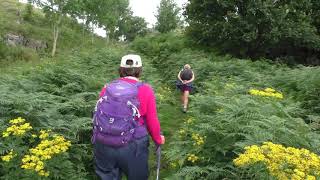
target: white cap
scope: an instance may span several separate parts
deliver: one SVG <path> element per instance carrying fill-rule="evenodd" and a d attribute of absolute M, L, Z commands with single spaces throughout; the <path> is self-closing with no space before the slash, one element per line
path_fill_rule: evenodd
<path fill-rule="evenodd" d="M 126 55 L 122 57 L 120 67 L 128 68 L 141 67 L 142 67 L 142 63 L 141 58 L 139 55 L 128 54 L 130 55 Z M 133 62 L 133 64 L 132 65 L 128 65 L 127 62 L 127 60 L 132 60 Z"/>

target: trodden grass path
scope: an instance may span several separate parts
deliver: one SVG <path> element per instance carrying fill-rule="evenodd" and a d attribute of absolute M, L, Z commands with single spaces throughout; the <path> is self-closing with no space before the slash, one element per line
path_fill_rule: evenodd
<path fill-rule="evenodd" d="M 150 60 L 146 58 L 144 62 L 144 70 L 143 79 L 149 78 L 146 81 L 152 85 L 155 91 L 157 98 L 157 103 L 158 117 L 160 121 L 161 125 L 161 129 L 166 139 L 166 143 L 162 147 L 161 166 L 159 179 L 163 179 L 173 174 L 175 172 L 170 169 L 169 163 L 166 159 L 163 152 L 170 149 L 170 144 L 173 143 L 175 135 L 178 135 L 178 131 L 183 122 L 188 116 L 188 114 L 183 113 L 181 108 L 180 97 L 180 92 L 178 92 L 173 84 L 169 85 L 167 84 L 161 83 L 161 70 L 155 68 L 151 65 Z M 152 141 L 150 141 L 150 145 L 149 152 L 150 152 L 149 159 L 149 170 L 150 174 L 149 179 L 151 180 L 156 179 L 156 175 L 157 161 L 155 153 L 155 147 Z M 165 91 L 165 93 L 162 92 Z"/>

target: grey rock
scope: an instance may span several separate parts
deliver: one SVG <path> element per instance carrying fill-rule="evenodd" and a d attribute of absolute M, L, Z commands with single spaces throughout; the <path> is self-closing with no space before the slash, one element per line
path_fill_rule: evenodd
<path fill-rule="evenodd" d="M 5 34 L 4 40 L 7 45 L 11 46 L 24 45 L 24 37 L 22 36 L 11 34 L 7 34 L 6 36 Z"/>
<path fill-rule="evenodd" d="M 10 34 L 6 34 L 4 38 L 4 42 L 9 46 L 15 46 L 13 47 L 19 46 L 17 45 L 23 46 L 37 50 L 40 50 L 48 48 L 48 46 L 46 42 L 39 40 L 28 38 L 25 37 L 20 35 Z"/>
<path fill-rule="evenodd" d="M 25 42 L 24 46 L 25 44 L 25 46 L 36 50 L 40 50 L 48 48 L 48 47 L 47 43 L 44 42 L 39 40 L 31 39 L 26 39 Z"/>

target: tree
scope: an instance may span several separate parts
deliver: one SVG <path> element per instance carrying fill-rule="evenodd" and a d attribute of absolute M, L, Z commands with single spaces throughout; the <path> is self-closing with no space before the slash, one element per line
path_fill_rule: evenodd
<path fill-rule="evenodd" d="M 32 19 L 33 9 L 32 0 L 28 0 L 28 2 L 25 8 L 25 12 L 23 18 L 24 20 L 29 21 Z"/>
<path fill-rule="evenodd" d="M 122 17 L 120 21 L 119 20 L 118 28 L 115 33 L 116 37 L 119 37 L 124 36 L 125 39 L 124 40 L 128 41 L 132 41 L 138 36 L 144 36 L 148 32 L 147 23 L 144 18 L 136 16 L 133 16 L 133 14 L 131 10 L 128 10 L 126 14 Z"/>
<path fill-rule="evenodd" d="M 126 12 L 128 9 L 129 5 L 129 1 L 127 0 L 94 0 L 92 1 L 96 1 L 95 6 L 96 7 L 95 11 L 97 19 L 98 22 L 100 27 L 104 27 L 104 28 L 106 32 L 106 37 L 108 38 L 115 39 L 117 38 L 115 34 L 116 32 L 117 26 L 121 18 Z"/>
<path fill-rule="evenodd" d="M 312 4 L 312 9 L 311 13 L 313 25 L 317 28 L 319 36 L 320 34 L 320 1 L 318 0 L 311 0 Z"/>
<path fill-rule="evenodd" d="M 77 1 L 75 0 L 34 0 L 34 1 L 38 6 L 42 8 L 45 14 L 48 19 L 52 24 L 53 32 L 53 44 L 52 49 L 51 56 L 55 56 L 57 45 L 58 40 L 62 24 L 62 21 L 64 17 L 68 14 L 69 10 L 69 8 L 75 5 Z"/>
<path fill-rule="evenodd" d="M 92 44 L 94 40 L 94 38 L 93 40 L 94 34 L 94 27 L 98 26 L 99 24 L 98 18 L 99 16 L 99 9 L 97 5 L 98 5 L 100 1 L 104 1 L 102 0 L 78 0 L 77 3 L 70 7 L 69 8 L 69 14 L 74 18 L 78 18 L 82 20 L 83 20 L 84 24 L 83 29 L 83 33 L 85 29 L 86 29 L 91 31 L 92 39 Z"/>
<path fill-rule="evenodd" d="M 162 33 L 164 33 L 168 32 L 177 28 L 180 23 L 180 19 L 179 14 L 180 9 L 177 7 L 176 3 L 172 0 L 161 0 L 160 5 L 158 8 L 158 12 L 156 16 L 157 20 L 155 27 L 155 29 Z"/>
<path fill-rule="evenodd" d="M 226 52 L 242 57 L 248 57 L 257 58 L 262 56 L 274 58 L 284 56 L 297 56 L 305 57 L 309 53 L 313 51 L 319 51 L 320 47 L 320 38 L 317 34 L 310 15 L 312 8 L 311 0 L 257 0 L 253 1 L 249 0 L 232 1 L 222 0 L 189 0 L 190 3 L 187 5 L 185 15 L 189 26 L 186 32 L 201 45 L 215 46 Z"/>

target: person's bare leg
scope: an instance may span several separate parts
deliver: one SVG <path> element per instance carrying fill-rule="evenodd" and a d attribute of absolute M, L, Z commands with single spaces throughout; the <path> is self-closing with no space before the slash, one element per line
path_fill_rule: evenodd
<path fill-rule="evenodd" d="M 181 103 L 183 107 L 184 105 L 184 98 L 185 100 L 184 96 L 184 92 L 182 92 L 181 95 Z"/>
<path fill-rule="evenodd" d="M 189 91 L 184 91 L 184 108 L 187 109 L 188 105 L 188 103 Z"/>

